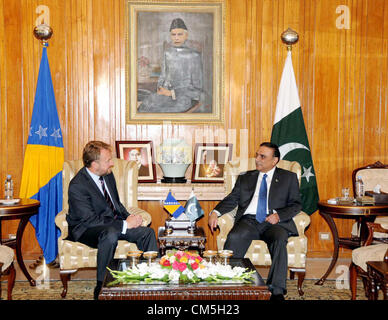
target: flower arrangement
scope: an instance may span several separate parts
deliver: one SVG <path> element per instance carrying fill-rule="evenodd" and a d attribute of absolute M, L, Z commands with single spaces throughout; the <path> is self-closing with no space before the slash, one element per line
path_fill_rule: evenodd
<path fill-rule="evenodd" d="M 184 283 L 188 283 L 189 282 L 193 283 L 200 282 L 200 278 L 193 272 L 199 268 L 203 269 L 205 266 L 202 262 L 204 261 L 199 255 L 194 253 L 190 253 L 186 251 L 173 251 L 162 257 L 159 263 L 162 267 L 169 269 L 172 274 L 172 278 L 175 280 L 179 280 Z"/>
<path fill-rule="evenodd" d="M 121 271 L 115 271 L 108 268 L 115 280 L 108 285 L 139 283 L 196 283 L 200 282 L 217 283 L 248 283 L 252 281 L 252 275 L 255 271 L 253 270 L 249 271 L 245 268 L 218 263 L 212 263 L 204 260 L 197 254 L 184 251 L 172 251 L 160 259 L 159 263 L 141 263 L 131 268 Z"/>

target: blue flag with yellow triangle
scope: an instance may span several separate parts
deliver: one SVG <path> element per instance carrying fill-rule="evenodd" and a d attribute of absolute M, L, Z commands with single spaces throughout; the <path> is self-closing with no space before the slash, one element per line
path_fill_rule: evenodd
<path fill-rule="evenodd" d="M 184 207 L 172 196 L 171 191 L 170 191 L 164 201 L 164 207 L 174 218 L 178 218 L 184 211 Z"/>
<path fill-rule="evenodd" d="M 60 230 L 55 225 L 55 217 L 62 209 L 63 194 L 62 179 L 62 171 L 64 160 L 64 150 L 61 130 L 54 93 L 46 46 L 44 46 L 42 54 L 37 84 L 34 104 L 24 160 L 20 192 L 20 198 L 29 198 L 39 200 L 40 204 L 39 212 L 30 218 L 30 222 L 34 226 L 38 242 L 43 252 L 46 263 L 50 263 L 56 258 L 58 251 L 57 240 L 60 234 Z"/>

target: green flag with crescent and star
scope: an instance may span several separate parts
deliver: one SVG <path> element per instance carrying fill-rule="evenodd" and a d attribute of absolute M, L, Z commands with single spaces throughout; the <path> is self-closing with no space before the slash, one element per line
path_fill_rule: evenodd
<path fill-rule="evenodd" d="M 281 159 L 286 160 L 299 162 L 302 170 L 300 189 L 303 207 L 303 211 L 310 215 L 316 211 L 319 198 L 316 177 L 310 148 L 303 118 L 292 62 L 291 51 L 289 51 L 286 60 L 282 75 L 278 93 L 274 124 L 272 131 L 271 142 L 277 144 L 279 147 Z"/>

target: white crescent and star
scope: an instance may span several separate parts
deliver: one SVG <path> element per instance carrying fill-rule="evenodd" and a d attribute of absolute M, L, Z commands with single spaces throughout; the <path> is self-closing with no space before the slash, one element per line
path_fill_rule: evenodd
<path fill-rule="evenodd" d="M 191 213 L 195 213 L 197 212 L 197 210 L 195 204 L 196 203 L 191 203 L 193 204 L 189 204 L 187 211 Z M 194 207 L 194 211 L 192 212 L 192 207 Z"/>
<path fill-rule="evenodd" d="M 308 151 L 310 151 L 307 147 L 302 144 L 294 142 L 289 142 L 291 143 L 287 143 L 280 146 L 279 149 L 281 157 L 282 160 L 289 152 L 294 150 L 295 149 L 304 149 Z"/>
<path fill-rule="evenodd" d="M 282 159 L 290 152 L 296 149 L 303 149 L 309 151 L 311 151 L 305 145 L 295 142 L 291 142 L 281 145 L 279 148 L 280 154 Z M 312 172 L 312 166 L 308 167 L 309 168 L 302 167 L 303 169 L 303 173 L 300 178 L 306 178 L 307 182 L 309 183 L 310 176 L 311 177 L 315 176 Z"/>

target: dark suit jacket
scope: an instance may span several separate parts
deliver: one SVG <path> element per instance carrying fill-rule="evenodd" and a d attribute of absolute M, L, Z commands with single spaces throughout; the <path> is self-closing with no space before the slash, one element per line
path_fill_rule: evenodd
<path fill-rule="evenodd" d="M 115 214 L 109 206 L 102 193 L 87 171 L 84 166 L 70 182 L 68 191 L 69 211 L 66 218 L 69 225 L 69 240 L 77 241 L 80 237 L 88 228 L 107 225 L 117 227 L 118 230 L 122 230 L 123 222 L 129 214 L 120 201 L 113 173 L 109 174 L 104 177 L 105 182 L 108 187 L 110 194 L 116 210 Z M 116 213 L 117 219 L 114 218 Z"/>
<path fill-rule="evenodd" d="M 283 227 L 288 231 L 290 235 L 298 235 L 296 226 L 292 218 L 301 211 L 302 206 L 300 196 L 298 179 L 296 174 L 287 170 L 276 168 L 272 178 L 268 198 L 268 210 L 276 210 L 280 219 L 279 225 Z M 240 174 L 231 193 L 214 208 L 222 214 L 232 211 L 234 208 L 238 207 L 236 215 L 236 222 L 242 217 L 248 206 L 254 194 L 259 173 L 259 170 L 253 170 Z"/>

